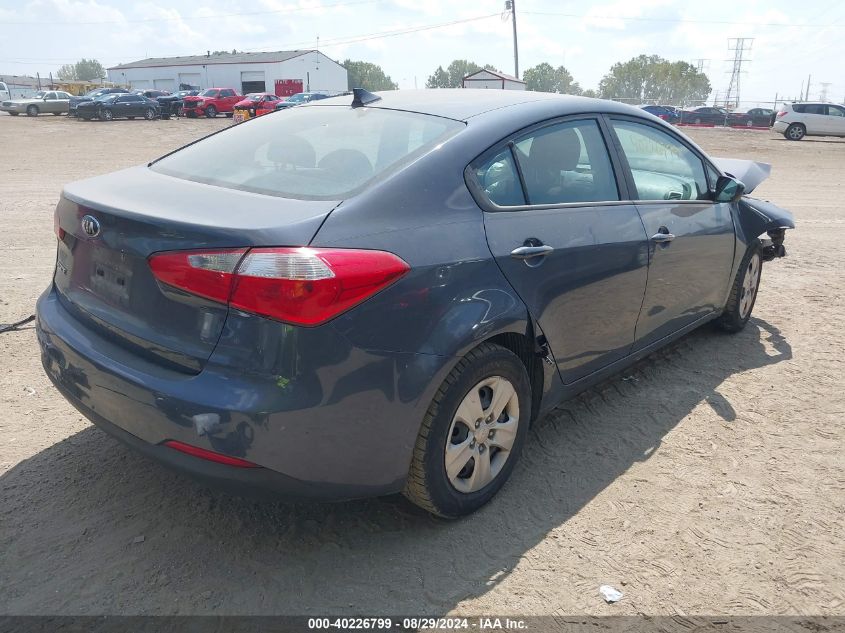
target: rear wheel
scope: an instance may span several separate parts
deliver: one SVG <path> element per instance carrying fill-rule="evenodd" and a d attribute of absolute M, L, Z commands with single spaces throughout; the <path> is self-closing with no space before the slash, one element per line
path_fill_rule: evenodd
<path fill-rule="evenodd" d="M 28 116 L 37 116 L 39 113 L 39 108 L 35 105 L 31 105 L 27 107 L 26 112 Z"/>
<path fill-rule="evenodd" d="M 802 140 L 806 133 L 806 130 L 804 126 L 800 124 L 794 123 L 788 127 L 784 133 L 784 136 L 789 140 L 797 141 Z"/>
<path fill-rule="evenodd" d="M 212 118 L 216 117 L 217 113 L 217 110 L 212 104 L 205 109 L 205 114 L 207 118 Z"/>
<path fill-rule="evenodd" d="M 410 470 L 404 493 L 413 503 L 439 516 L 453 518 L 474 512 L 489 501 L 504 484 L 512 472 L 526 437 L 531 408 L 531 393 L 528 377 L 522 361 L 511 351 L 486 342 L 474 349 L 455 366 L 438 390 L 426 414 L 416 441 Z"/>
<path fill-rule="evenodd" d="M 732 333 L 741 331 L 747 323 L 751 315 L 756 299 L 761 278 L 762 258 L 762 251 L 759 241 L 755 240 L 749 247 L 736 275 L 724 312 L 717 321 L 717 325 L 725 331 Z"/>

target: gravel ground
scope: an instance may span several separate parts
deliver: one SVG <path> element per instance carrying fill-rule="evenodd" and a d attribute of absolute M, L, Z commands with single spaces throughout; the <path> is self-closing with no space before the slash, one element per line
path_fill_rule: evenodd
<path fill-rule="evenodd" d="M 433 519 L 398 498 L 329 505 L 266 503 L 235 498 L 204 487 L 136 455 L 89 424 L 52 389 L 42 372 L 33 327 L 0 335 L 0 614 L 319 614 L 332 613 L 597 614 L 845 614 L 845 474 L 845 383 L 843 377 L 845 269 L 840 252 L 845 238 L 845 140 L 811 139 L 792 144 L 767 132 L 696 129 L 689 133 L 713 155 L 755 159 L 773 163 L 773 175 L 757 192 L 794 211 L 799 227 L 787 236 L 788 259 L 766 265 L 754 317 L 743 334 L 732 337 L 704 328 L 555 411 L 536 425 L 514 477 L 494 502 L 472 517 L 453 523 Z M 31 314 L 37 297 L 49 283 L 54 261 L 53 210 L 63 183 L 146 161 L 227 124 L 229 120 L 79 122 L 61 117 L 0 117 L 0 324 Z M 626 593 L 621 603 L 606 605 L 597 593 L 601 584 L 612 584 Z"/>

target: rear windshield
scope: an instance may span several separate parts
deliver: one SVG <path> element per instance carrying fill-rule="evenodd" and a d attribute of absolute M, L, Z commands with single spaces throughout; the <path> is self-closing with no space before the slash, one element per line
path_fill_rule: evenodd
<path fill-rule="evenodd" d="M 195 143 L 161 159 L 150 166 L 153 170 L 171 176 L 218 186 L 284 197 L 306 199 L 340 199 L 357 193 L 374 180 L 410 161 L 459 131 L 464 125 L 454 120 L 415 113 L 373 108 L 351 108 L 347 106 L 307 106 L 273 113 L 233 127 Z"/>

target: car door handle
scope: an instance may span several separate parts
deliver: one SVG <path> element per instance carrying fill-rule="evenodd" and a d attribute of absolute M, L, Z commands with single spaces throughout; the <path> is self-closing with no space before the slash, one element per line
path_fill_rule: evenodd
<path fill-rule="evenodd" d="M 534 246 L 525 246 L 519 247 L 511 251 L 511 257 L 519 259 L 528 259 L 536 257 L 545 257 L 554 251 L 553 247 L 546 245 L 538 245 Z"/>
<path fill-rule="evenodd" d="M 651 240 L 655 242 L 660 243 L 670 242 L 675 239 L 675 235 L 671 233 L 665 232 L 667 233 L 659 232 L 651 237 Z"/>

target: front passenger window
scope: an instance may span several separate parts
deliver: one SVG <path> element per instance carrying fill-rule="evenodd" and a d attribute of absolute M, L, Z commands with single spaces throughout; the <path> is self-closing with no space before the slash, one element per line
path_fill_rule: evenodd
<path fill-rule="evenodd" d="M 636 199 L 645 201 L 666 200 L 702 200 L 710 198 L 709 187 L 702 160 L 681 142 L 663 131 L 647 125 L 614 119 L 612 123 L 630 168 L 637 191 Z"/>

